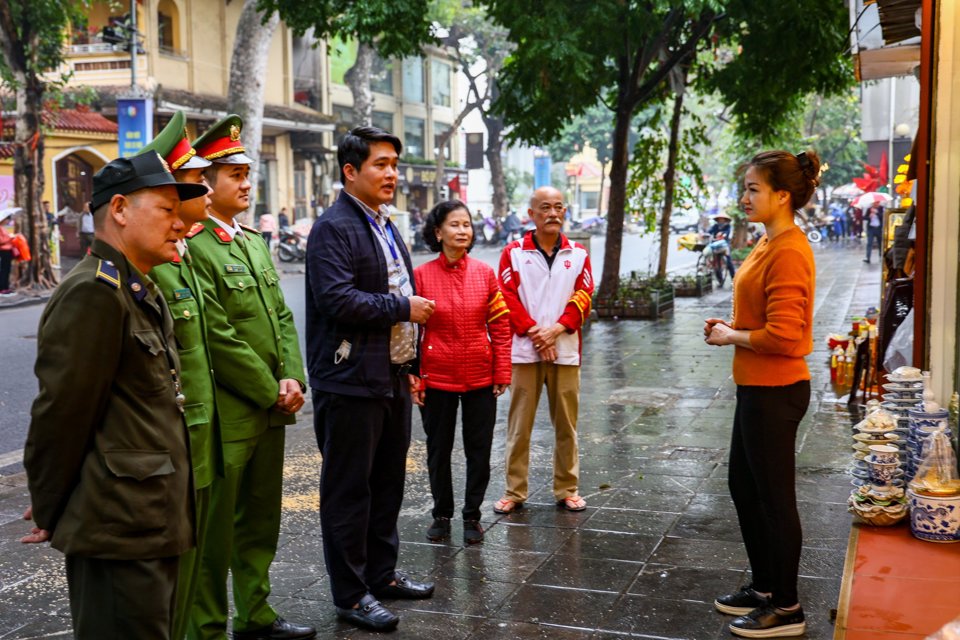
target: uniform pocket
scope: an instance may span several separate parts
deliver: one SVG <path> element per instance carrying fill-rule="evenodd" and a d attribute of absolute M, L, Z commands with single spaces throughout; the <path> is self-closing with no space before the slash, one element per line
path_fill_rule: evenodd
<path fill-rule="evenodd" d="M 230 319 L 246 319 L 255 317 L 257 312 L 257 291 L 258 285 L 256 279 L 248 273 L 227 273 L 222 275 L 222 280 L 227 292 L 226 300 L 221 300 Z"/>
<path fill-rule="evenodd" d="M 170 491 L 176 470 L 168 451 L 128 450 L 110 450 L 102 452 L 104 463 L 108 472 L 107 485 L 100 493 L 100 498 L 105 504 L 104 512 L 110 514 L 115 533 L 131 535 L 164 528 L 170 512 Z"/>
<path fill-rule="evenodd" d="M 125 382 L 144 395 L 153 395 L 166 392 L 172 392 L 172 378 L 170 374 L 170 363 L 167 357 L 166 347 L 159 333 L 154 330 L 146 329 L 133 330 L 133 336 L 137 344 L 144 351 L 142 361 L 147 366 L 142 369 L 137 368 L 137 376 L 125 377 Z"/>

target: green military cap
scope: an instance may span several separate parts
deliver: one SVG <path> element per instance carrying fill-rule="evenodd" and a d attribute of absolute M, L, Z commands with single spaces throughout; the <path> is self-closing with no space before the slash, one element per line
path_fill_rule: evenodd
<path fill-rule="evenodd" d="M 172 170 L 205 168 L 211 164 L 209 161 L 199 156 L 191 145 L 185 128 L 186 118 L 182 111 L 177 111 L 166 126 L 157 135 L 154 139 L 139 152 L 155 151 L 166 161 Z"/>
<path fill-rule="evenodd" d="M 231 114 L 216 123 L 193 143 L 198 155 L 211 162 L 226 164 L 251 164 L 255 161 L 245 154 L 245 149 L 240 138 L 243 123 L 239 115 Z"/>

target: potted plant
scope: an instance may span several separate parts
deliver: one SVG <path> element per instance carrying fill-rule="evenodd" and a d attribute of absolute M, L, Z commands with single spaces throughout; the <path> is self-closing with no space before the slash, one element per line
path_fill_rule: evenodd
<path fill-rule="evenodd" d="M 621 283 L 615 295 L 609 298 L 596 296 L 593 305 L 599 318 L 649 318 L 657 319 L 673 312 L 674 291 L 672 283 L 664 279 L 639 276 L 639 272 L 631 272 L 629 276 L 621 278 Z"/>
<path fill-rule="evenodd" d="M 700 297 L 709 293 L 713 290 L 713 278 L 708 274 L 692 274 L 688 275 L 681 275 L 675 276 L 670 280 L 674 288 L 674 295 L 677 297 Z"/>

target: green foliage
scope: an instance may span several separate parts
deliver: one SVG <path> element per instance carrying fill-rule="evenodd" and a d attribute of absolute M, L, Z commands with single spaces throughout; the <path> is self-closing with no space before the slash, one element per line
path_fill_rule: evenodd
<path fill-rule="evenodd" d="M 535 144 L 546 144 L 554 140 L 573 117 L 587 112 L 601 100 L 613 111 L 620 107 L 632 112 L 637 105 L 620 103 L 625 90 L 641 95 L 640 88 L 659 67 L 658 57 L 643 58 L 649 65 L 640 65 L 636 86 L 623 87 L 642 52 L 643 44 L 665 36 L 668 49 L 677 46 L 688 34 L 680 27 L 664 33 L 668 16 L 677 16 L 676 25 L 682 25 L 707 11 L 716 10 L 722 4 L 716 0 L 696 0 L 643 2 L 636 0 L 598 0 L 577 3 L 566 0 L 484 0 L 492 16 L 508 29 L 510 40 L 517 43 L 517 50 L 506 62 L 500 78 L 502 92 L 497 108 L 514 127 L 510 136 Z"/>
<path fill-rule="evenodd" d="M 520 170 L 514 167 L 504 167 L 504 177 L 508 204 L 512 207 L 517 205 L 518 191 L 522 186 L 527 191 L 532 190 L 534 182 L 534 176 L 529 172 Z"/>
<path fill-rule="evenodd" d="M 663 209 L 666 192 L 663 174 L 666 168 L 670 132 L 667 117 L 674 100 L 670 99 L 660 103 L 642 125 L 629 167 L 627 191 L 630 218 L 646 232 L 651 232 L 655 229 Z M 699 160 L 711 146 L 706 136 L 707 127 L 702 118 L 694 111 L 685 106 L 682 115 L 674 190 L 673 211 L 698 207 L 701 195 L 707 190 Z"/>
<path fill-rule="evenodd" d="M 4 48 L 0 61 L 0 83 L 11 89 L 16 88 L 15 69 L 21 69 L 31 74 L 42 75 L 58 68 L 64 61 L 64 49 L 68 28 L 72 21 L 85 21 L 85 13 L 89 8 L 89 0 L 4 0 L 0 18 L 5 23 L 0 25 L 11 45 Z M 50 82 L 61 86 L 66 79 L 58 78 Z"/>
<path fill-rule="evenodd" d="M 565 162 L 584 148 L 584 143 L 588 143 L 597 150 L 598 160 L 604 164 L 610 160 L 612 155 L 611 133 L 613 126 L 613 113 L 603 104 L 598 102 L 581 114 L 574 116 L 558 135 L 547 147 L 551 157 L 556 162 Z"/>
<path fill-rule="evenodd" d="M 828 96 L 840 93 L 854 82 L 851 59 L 847 54 L 849 13 L 843 4 L 834 0 L 794 0 L 772 4 L 767 0 L 725 0 L 727 19 L 718 23 L 715 32 L 719 42 L 727 43 L 731 59 L 725 60 L 723 55 L 702 79 L 704 87 L 719 94 L 735 122 L 738 137 L 767 144 L 783 136 L 793 128 L 791 120 L 803 110 L 806 96 L 812 93 Z"/>
<path fill-rule="evenodd" d="M 400 57 L 420 54 L 422 44 L 434 43 L 428 14 L 429 0 L 309 0 L 258 0 L 258 9 L 264 12 L 265 18 L 276 10 L 290 28 L 300 36 L 312 27 L 314 36 L 318 41 L 338 37 L 344 40 L 351 38 L 374 46 L 383 57 Z"/>

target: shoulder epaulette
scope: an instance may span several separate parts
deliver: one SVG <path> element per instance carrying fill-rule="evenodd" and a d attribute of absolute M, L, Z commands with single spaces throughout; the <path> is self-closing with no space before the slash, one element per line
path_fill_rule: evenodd
<path fill-rule="evenodd" d="M 222 227 L 218 225 L 215 225 L 210 227 L 211 232 L 217 237 L 220 242 L 226 244 L 230 243 L 232 239 L 229 233 Z"/>
<path fill-rule="evenodd" d="M 251 232 L 260 235 L 260 232 L 256 229 L 250 226 L 243 223 L 238 223 L 241 228 L 245 231 Z"/>
<path fill-rule="evenodd" d="M 96 274 L 96 279 L 101 281 L 116 289 L 120 287 L 119 272 L 113 262 L 101 259 L 98 263 Z"/>
<path fill-rule="evenodd" d="M 186 238 L 191 238 L 195 236 L 200 233 L 204 229 L 204 225 L 200 222 L 195 222 L 186 234 Z"/>

